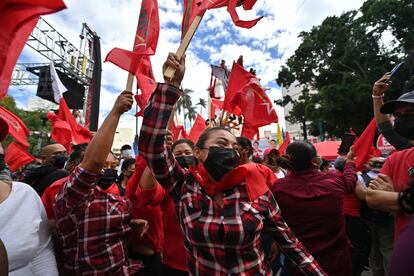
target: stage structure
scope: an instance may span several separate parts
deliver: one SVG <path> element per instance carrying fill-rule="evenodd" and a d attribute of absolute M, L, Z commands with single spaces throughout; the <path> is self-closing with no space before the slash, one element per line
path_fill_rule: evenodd
<path fill-rule="evenodd" d="M 86 23 L 82 23 L 82 30 L 80 36 L 80 45 L 78 49 L 52 26 L 41 17 L 29 38 L 26 44 L 28 46 L 43 56 L 43 60 L 47 59 L 49 62 L 37 63 L 17 63 L 13 72 L 11 85 L 37 85 L 37 96 L 52 102 L 54 102 L 53 92 L 51 86 L 51 81 L 49 69 L 51 61 L 53 62 L 60 79 L 69 91 L 63 94 L 66 101 L 71 109 L 83 109 L 86 125 L 91 131 L 96 131 L 98 126 L 99 110 L 100 86 L 102 66 L 100 44 L 100 39 L 98 35 L 90 29 Z"/>

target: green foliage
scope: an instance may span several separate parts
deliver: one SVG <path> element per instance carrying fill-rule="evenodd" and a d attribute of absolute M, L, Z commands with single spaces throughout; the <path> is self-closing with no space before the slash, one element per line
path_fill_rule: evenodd
<path fill-rule="evenodd" d="M 34 155 L 38 155 L 39 151 L 39 141 L 40 145 L 49 140 L 48 135 L 51 131 L 51 127 L 48 119 L 47 118 L 47 111 L 40 110 L 34 111 L 26 111 L 18 108 L 15 101 L 13 97 L 7 96 L 0 101 L 0 106 L 4 107 L 19 117 L 23 121 L 30 132 L 30 135 L 28 136 L 29 148 L 29 152 Z M 8 145 L 13 139 L 9 135 L 5 144 Z"/>
<path fill-rule="evenodd" d="M 302 122 L 306 120 L 311 122 L 311 133 L 318 133 L 319 126 L 323 123 L 325 129 L 329 134 L 339 136 L 351 127 L 358 133 L 361 133 L 373 116 L 372 107 L 371 91 L 373 83 L 397 63 L 406 60 L 406 64 L 393 81 L 392 89 L 387 94 L 389 98 L 395 98 L 405 91 L 413 90 L 414 84 L 414 79 L 410 78 L 413 74 L 414 62 L 414 4 L 407 0 L 367 0 L 360 9 L 347 12 L 339 16 L 328 17 L 318 26 L 313 27 L 310 32 L 302 32 L 300 36 L 302 43 L 279 72 L 276 82 L 283 87 L 288 87 L 297 81 L 303 89 L 303 94 L 297 101 L 292 101 L 288 95 L 281 103 L 293 102 L 293 110 L 287 119 L 291 122 Z M 385 42 L 384 37 L 391 37 L 391 43 Z M 308 94 L 308 90 L 314 90 L 319 93 Z"/>

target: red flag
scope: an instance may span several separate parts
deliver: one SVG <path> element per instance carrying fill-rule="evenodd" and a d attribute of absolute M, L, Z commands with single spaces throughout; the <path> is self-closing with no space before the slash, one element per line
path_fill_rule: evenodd
<path fill-rule="evenodd" d="M 29 147 L 29 144 L 27 140 L 27 136 L 29 135 L 29 132 L 27 128 L 21 119 L 11 112 L 3 107 L 0 106 L 0 118 L 4 120 L 8 125 L 9 130 L 9 134 L 16 139 L 16 141 L 23 145 L 25 147 Z"/>
<path fill-rule="evenodd" d="M 64 145 L 68 152 L 71 152 L 71 143 L 77 144 L 88 143 L 92 137 L 90 131 L 78 124 L 75 119 L 68 107 L 64 98 L 62 97 L 60 101 L 58 115 L 51 113 L 47 114 L 52 123 L 52 139 Z"/>
<path fill-rule="evenodd" d="M 190 131 L 188 138 L 189 139 L 194 142 L 197 142 L 199 137 L 202 133 L 207 127 L 205 121 L 205 119 L 200 115 L 198 115 L 193 126 Z"/>
<path fill-rule="evenodd" d="M 20 54 L 30 34 L 37 23 L 39 15 L 42 15 L 56 12 L 65 8 L 65 3 L 61 0 L 2 0 L 0 4 L 0 19 L 1 17 L 0 31 L 0 99 L 6 95 L 10 82 L 13 69 Z"/>
<path fill-rule="evenodd" d="M 36 160 L 36 158 L 31 155 L 27 152 L 27 148 L 17 143 L 13 142 L 8 146 L 5 156 L 6 162 L 10 168 L 11 171 L 14 172 L 18 170 L 19 168 L 32 162 Z"/>
<path fill-rule="evenodd" d="M 362 171 L 364 168 L 364 166 L 368 161 L 370 157 L 372 146 L 373 148 L 374 139 L 376 132 L 376 121 L 374 117 L 355 143 L 353 147 L 356 159 L 356 166 L 358 171 Z"/>
<path fill-rule="evenodd" d="M 139 94 L 135 95 L 135 99 L 139 107 L 140 107 L 140 111 L 136 113 L 136 116 L 143 116 L 143 114 L 146 104 L 147 104 L 152 93 L 155 89 L 157 85 L 157 83 L 152 79 L 143 74 L 139 73 L 137 77 L 138 82 L 141 92 L 141 94 Z"/>
<path fill-rule="evenodd" d="M 291 143 L 290 136 L 288 131 L 286 131 L 286 136 L 284 142 L 280 146 L 278 150 L 279 150 L 280 156 L 284 155 L 286 153 L 286 149 L 289 144 Z"/>
<path fill-rule="evenodd" d="M 248 124 L 245 123 L 243 126 L 242 132 L 241 136 L 247 137 L 248 139 L 253 140 L 255 135 L 259 132 L 258 129 L 259 128 L 252 127 Z"/>
<path fill-rule="evenodd" d="M 233 67 L 230 76 L 229 83 L 224 102 L 223 107 L 226 110 L 233 113 L 236 111 L 236 107 L 239 107 L 244 118 L 244 123 L 247 124 L 254 129 L 273 123 L 278 123 L 278 118 L 272 103 L 266 94 L 264 89 L 260 85 L 259 80 L 236 63 L 233 63 Z"/>
<path fill-rule="evenodd" d="M 210 113 L 213 120 L 215 117 L 216 111 L 219 110 L 223 110 L 223 101 L 221 101 L 216 99 L 212 99 L 211 102 L 211 109 Z"/>
<path fill-rule="evenodd" d="M 176 126 L 174 122 L 172 126 L 173 140 L 174 142 L 178 140 L 179 139 L 184 138 L 188 138 L 188 136 L 186 132 L 185 131 L 184 126 L 181 125 L 177 126 Z"/>
<path fill-rule="evenodd" d="M 228 6 L 227 7 L 227 9 L 231 17 L 234 24 L 239 27 L 246 28 L 250 28 L 256 25 L 258 21 L 262 19 L 262 17 L 249 21 L 244 21 L 239 19 L 236 9 L 236 7 L 240 1 L 238 0 L 210 0 L 208 1 L 203 1 L 199 8 L 200 12 L 201 13 L 208 9 L 214 9 L 224 7 Z M 246 10 L 251 10 L 257 1 L 249 0 L 243 4 L 243 9 Z"/>
<path fill-rule="evenodd" d="M 112 49 L 108 54 L 105 60 L 113 63 L 123 69 L 135 75 L 142 73 L 153 79 L 153 76 L 151 66 L 148 56 L 150 55 L 154 55 L 156 51 L 158 40 L 160 27 L 159 22 L 158 5 L 157 0 L 143 0 L 141 6 L 138 24 L 134 44 L 133 51 L 130 51 L 118 48 Z"/>

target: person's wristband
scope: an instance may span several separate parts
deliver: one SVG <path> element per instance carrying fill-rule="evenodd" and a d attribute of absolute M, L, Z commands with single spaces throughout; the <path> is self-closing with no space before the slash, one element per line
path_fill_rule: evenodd
<path fill-rule="evenodd" d="M 375 95 L 372 95 L 373 100 L 374 99 L 378 99 L 383 98 L 383 95 L 377 95 L 379 96 Z"/>

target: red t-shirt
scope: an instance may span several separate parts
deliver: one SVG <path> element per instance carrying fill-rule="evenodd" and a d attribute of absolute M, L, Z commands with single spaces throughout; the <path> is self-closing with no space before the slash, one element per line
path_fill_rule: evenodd
<path fill-rule="evenodd" d="M 269 188 L 274 185 L 278 178 L 277 178 L 275 174 L 271 169 L 266 166 L 262 164 L 256 164 L 256 165 L 260 172 L 265 178 L 266 179 L 266 183 Z"/>
<path fill-rule="evenodd" d="M 278 180 L 275 185 L 270 187 L 281 210 L 282 216 L 297 237 L 315 258 L 328 275 L 351 275 L 351 267 L 350 246 L 345 229 L 345 222 L 343 210 L 343 198 L 345 194 L 353 193 L 357 179 L 354 163 L 347 163 L 343 174 L 337 171 L 319 172 L 316 170 L 310 170 L 298 173 L 292 173 L 283 178 Z M 287 268 L 288 275 L 299 275 L 301 274 L 293 264 L 288 261 Z"/>
<path fill-rule="evenodd" d="M 58 192 L 60 188 L 65 182 L 68 178 L 69 177 L 64 177 L 54 182 L 53 184 L 46 188 L 41 198 L 42 201 L 46 211 L 49 220 L 50 219 L 55 219 L 54 208 L 54 203 L 56 195 Z"/>
<path fill-rule="evenodd" d="M 188 271 L 186 261 L 186 251 L 184 245 L 184 239 L 177 216 L 174 202 L 161 186 L 158 183 L 154 189 L 143 190 L 143 203 L 146 204 L 155 206 L 159 205 L 161 207 L 163 215 L 162 216 L 164 227 L 164 240 L 163 259 L 163 263 L 172 268 L 184 271 Z"/>
<path fill-rule="evenodd" d="M 343 204 L 344 214 L 347 215 L 356 217 L 360 217 L 361 203 L 361 201 L 354 195 L 356 194 L 348 194 L 344 196 Z"/>
<path fill-rule="evenodd" d="M 404 150 L 395 152 L 390 156 L 386 160 L 382 169 L 381 168 L 381 173 L 387 175 L 391 177 L 393 181 L 394 190 L 397 192 L 401 192 L 405 191 L 409 183 L 412 179 L 408 172 L 409 168 L 414 167 L 414 147 Z M 398 212 L 396 216 L 396 226 L 395 237 L 396 239 L 403 228 L 407 223 L 409 219 L 403 212 Z"/>

